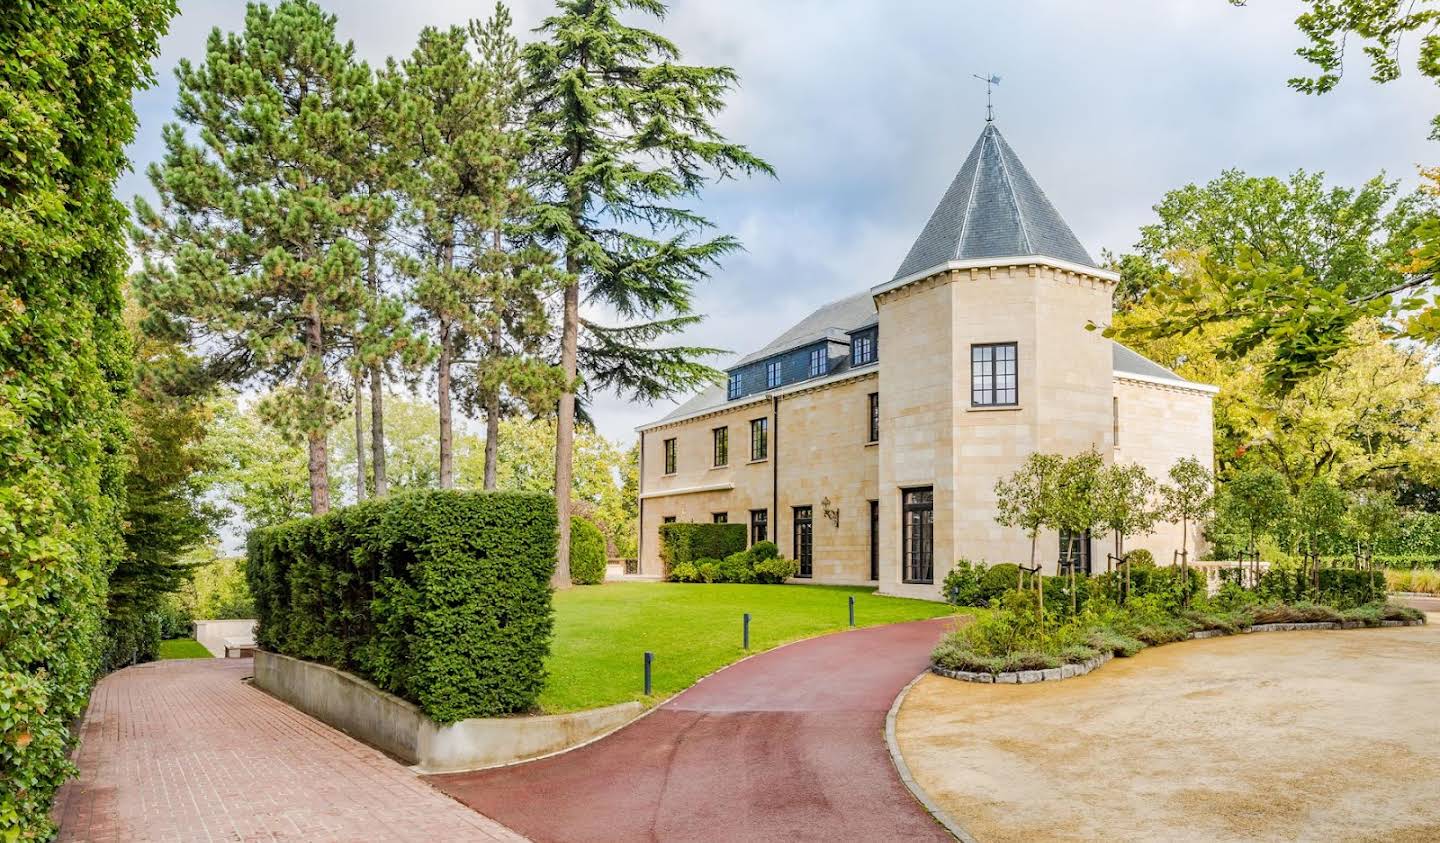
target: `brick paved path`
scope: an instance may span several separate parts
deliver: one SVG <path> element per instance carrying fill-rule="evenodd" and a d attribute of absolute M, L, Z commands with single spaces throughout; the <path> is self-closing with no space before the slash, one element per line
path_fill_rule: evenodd
<path fill-rule="evenodd" d="M 400 763 L 239 681 L 251 673 L 251 659 L 162 661 L 123 670 L 104 678 L 94 691 L 77 760 L 81 775 L 62 789 L 55 809 L 62 841 L 232 841 L 270 840 L 339 841 L 524 841 L 520 836 L 434 790 Z"/>

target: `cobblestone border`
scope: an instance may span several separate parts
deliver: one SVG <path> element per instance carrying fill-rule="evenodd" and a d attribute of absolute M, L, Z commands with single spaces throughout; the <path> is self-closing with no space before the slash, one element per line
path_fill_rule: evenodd
<path fill-rule="evenodd" d="M 1058 681 L 1088 674 L 1114 658 L 1113 654 L 1105 654 L 1081 663 L 1066 664 L 1058 668 L 997 673 L 977 672 L 951 670 L 932 664 L 929 671 L 935 674 L 957 680 L 985 684 L 1030 684 L 1048 681 Z M 1366 624 L 1360 621 L 1279 623 L 1259 624 L 1230 633 L 1219 629 L 1197 631 L 1190 633 L 1187 640 L 1207 639 L 1236 634 L 1288 631 L 1401 627 L 1425 625 L 1425 620 L 1406 621 L 1398 620 L 1384 620 L 1377 626 Z"/>

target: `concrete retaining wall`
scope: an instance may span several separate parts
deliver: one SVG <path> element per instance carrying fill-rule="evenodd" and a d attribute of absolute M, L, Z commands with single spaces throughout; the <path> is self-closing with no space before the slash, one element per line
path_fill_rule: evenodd
<path fill-rule="evenodd" d="M 219 659 L 225 656 L 224 639 L 234 637 L 253 637 L 254 631 L 257 621 L 253 619 L 226 619 L 224 620 L 198 620 L 193 622 L 194 634 L 197 641 Z"/>
<path fill-rule="evenodd" d="M 570 749 L 624 725 L 644 712 L 643 704 L 634 702 L 567 714 L 523 717 L 474 718 L 447 725 L 436 724 L 413 704 L 384 691 L 365 680 L 334 668 L 259 650 L 255 656 L 254 681 L 257 686 L 301 710 L 428 773 L 450 772 L 504 765 Z"/>

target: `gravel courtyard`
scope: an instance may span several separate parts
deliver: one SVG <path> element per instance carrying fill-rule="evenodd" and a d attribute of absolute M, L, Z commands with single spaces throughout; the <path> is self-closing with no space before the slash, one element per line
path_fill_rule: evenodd
<path fill-rule="evenodd" d="M 1428 626 L 1366 630 L 1269 633 L 1187 642 L 1148 650 L 1131 659 L 1117 659 L 1089 676 L 1042 685 L 1006 686 L 963 683 L 929 675 L 914 686 L 899 714 L 896 733 L 903 754 L 918 783 L 979 841 L 1078 840 L 1338 840 L 1435 841 L 1440 833 L 1440 614 L 1431 613 Z"/>

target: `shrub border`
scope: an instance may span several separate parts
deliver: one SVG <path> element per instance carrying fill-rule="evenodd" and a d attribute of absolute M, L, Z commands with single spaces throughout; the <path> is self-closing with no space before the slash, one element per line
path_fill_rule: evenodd
<path fill-rule="evenodd" d="M 929 668 L 931 673 L 951 679 L 982 684 L 1031 684 L 1049 681 L 1058 681 L 1088 674 L 1116 657 L 1110 652 L 1086 661 L 1048 669 L 1004 672 L 996 674 L 946 669 L 932 663 Z M 1202 630 L 1189 633 L 1186 640 L 1195 640 L 1263 632 L 1404 627 L 1426 625 L 1426 620 L 1385 620 L 1376 625 L 1352 620 L 1337 622 L 1295 622 L 1258 624 L 1230 633 L 1220 629 Z"/>

